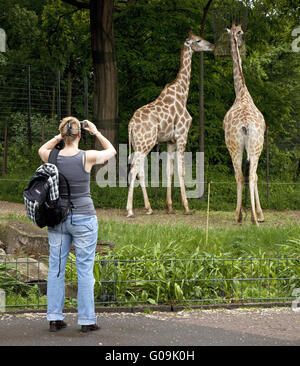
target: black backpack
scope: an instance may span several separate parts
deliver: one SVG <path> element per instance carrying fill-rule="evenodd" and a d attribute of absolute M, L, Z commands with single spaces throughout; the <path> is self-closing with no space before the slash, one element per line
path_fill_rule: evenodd
<path fill-rule="evenodd" d="M 67 207 L 61 207 L 61 199 L 59 196 L 59 192 L 57 192 L 57 199 L 51 199 L 49 181 L 49 175 L 43 173 L 43 166 L 44 168 L 56 170 L 51 164 L 56 165 L 57 158 L 59 151 L 56 147 L 50 153 L 48 162 L 39 167 L 31 179 L 27 188 L 24 190 L 23 195 L 27 215 L 31 221 L 41 228 L 46 226 L 53 227 L 61 222 L 65 221 L 68 215 L 71 211 L 72 205 L 70 198 L 70 187 L 68 181 L 62 173 L 58 173 L 59 180 L 64 179 L 66 183 L 68 194 L 68 202 Z M 58 186 L 59 188 L 59 181 Z"/>

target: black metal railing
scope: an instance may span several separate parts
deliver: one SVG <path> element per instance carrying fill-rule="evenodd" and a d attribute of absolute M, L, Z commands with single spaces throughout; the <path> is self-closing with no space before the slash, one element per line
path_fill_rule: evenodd
<path fill-rule="evenodd" d="M 209 256 L 197 259 L 177 258 L 122 259 L 110 257 L 95 261 L 94 271 L 95 283 L 95 305 L 110 306 L 120 306 L 177 304 L 190 305 L 202 304 L 276 302 L 289 302 L 294 300 L 293 292 L 296 288 L 300 288 L 300 257 L 290 258 L 218 258 Z M 46 293 L 48 258 L 43 256 L 37 260 L 30 258 L 23 258 L 9 259 L 5 257 L 0 263 L 0 287 L 5 296 L 6 310 L 17 308 L 44 308 L 47 303 Z M 76 262 L 75 256 L 71 255 L 67 261 L 65 275 L 66 296 L 65 307 L 76 307 L 77 287 Z"/>

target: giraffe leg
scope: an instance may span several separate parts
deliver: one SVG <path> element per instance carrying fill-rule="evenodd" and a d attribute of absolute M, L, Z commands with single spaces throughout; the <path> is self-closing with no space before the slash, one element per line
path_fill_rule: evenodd
<path fill-rule="evenodd" d="M 185 171 L 184 160 L 185 142 L 183 142 L 179 140 L 177 140 L 177 158 L 178 170 L 178 174 L 180 185 L 181 192 L 182 204 L 184 208 L 184 215 L 188 215 L 192 214 L 190 210 L 189 210 L 185 187 L 184 179 Z"/>
<path fill-rule="evenodd" d="M 175 212 L 173 209 L 172 205 L 171 188 L 172 183 L 172 179 L 174 172 L 174 153 L 176 149 L 176 144 L 172 143 L 168 143 L 167 146 L 167 164 L 166 168 L 167 172 L 167 194 L 166 199 L 167 213 L 170 214 L 174 214 Z"/>
<path fill-rule="evenodd" d="M 256 177 L 256 168 L 257 170 L 258 161 L 256 158 L 250 157 L 250 163 L 249 182 L 250 199 L 251 205 L 251 217 L 253 224 L 259 226 L 258 222 L 257 217 L 255 206 L 255 197 Z"/>
<path fill-rule="evenodd" d="M 130 183 L 128 192 L 127 207 L 126 205 L 127 213 L 127 218 L 134 218 L 133 209 L 133 199 L 134 183 L 137 175 L 140 169 L 141 158 L 141 154 L 140 152 L 136 152 L 135 151 L 133 160 L 130 171 Z"/>
<path fill-rule="evenodd" d="M 264 217 L 262 209 L 260 203 L 258 190 L 257 183 L 258 178 L 256 173 L 255 190 L 254 189 L 255 195 L 256 205 L 257 221 L 260 222 L 264 222 Z"/>
<path fill-rule="evenodd" d="M 236 215 L 235 220 L 237 223 L 241 223 L 242 221 L 242 200 L 243 182 L 243 177 L 239 177 L 237 181 L 237 200 Z"/>
<path fill-rule="evenodd" d="M 144 164 L 144 162 L 145 156 L 144 154 L 141 158 L 140 166 L 140 170 L 138 174 L 143 194 L 145 207 L 146 211 L 147 214 L 150 215 L 153 213 L 149 200 L 145 184 Z"/>
<path fill-rule="evenodd" d="M 235 177 L 237 186 L 237 201 L 235 217 L 235 222 L 238 223 L 242 222 L 242 194 L 243 188 L 244 178 L 242 170 L 242 163 L 243 149 L 241 148 L 236 154 L 232 154 L 231 156 L 235 173 Z"/>

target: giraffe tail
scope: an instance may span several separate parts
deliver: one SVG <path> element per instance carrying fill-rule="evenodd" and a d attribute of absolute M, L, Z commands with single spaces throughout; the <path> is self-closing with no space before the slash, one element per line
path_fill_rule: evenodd
<path fill-rule="evenodd" d="M 132 130 L 132 126 L 129 122 L 128 129 L 128 136 L 129 152 L 129 159 L 131 155 L 131 146 Z"/>
<path fill-rule="evenodd" d="M 247 159 L 245 165 L 244 178 L 245 176 L 245 183 L 248 184 L 249 182 L 249 175 L 250 163 L 250 159 L 248 151 L 248 131 L 246 127 L 244 126 L 242 126 L 242 132 L 244 136 L 244 144 L 247 154 Z"/>
<path fill-rule="evenodd" d="M 245 170 L 244 174 L 245 180 L 245 194 L 244 203 L 244 207 L 246 207 L 248 191 L 249 183 L 249 178 L 250 164 L 250 160 L 247 156 L 247 159 L 245 165 Z"/>
<path fill-rule="evenodd" d="M 247 158 L 245 164 L 245 168 L 244 172 L 245 182 L 244 180 L 245 186 L 245 192 L 244 203 L 244 207 L 246 207 L 248 191 L 249 183 L 249 179 L 250 163 L 250 159 L 248 151 L 248 131 L 246 127 L 244 126 L 242 126 L 242 131 L 244 138 L 244 144 L 247 154 Z"/>
<path fill-rule="evenodd" d="M 250 160 L 248 157 L 245 164 L 245 183 L 248 184 L 249 182 L 249 176 L 250 164 Z"/>

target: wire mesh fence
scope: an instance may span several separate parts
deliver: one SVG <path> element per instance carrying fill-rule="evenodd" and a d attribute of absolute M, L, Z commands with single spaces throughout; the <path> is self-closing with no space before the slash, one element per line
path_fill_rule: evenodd
<path fill-rule="evenodd" d="M 94 271 L 95 283 L 95 304 L 100 306 L 120 306 L 178 304 L 188 305 L 207 304 L 216 304 L 280 302 L 287 303 L 294 300 L 293 291 L 300 287 L 300 257 L 288 258 L 222 258 L 210 256 L 199 258 L 178 258 L 121 259 L 110 257 L 95 261 Z M 21 258 L 10 261 L 6 259 L 0 262 L 0 287 L 6 294 L 6 309 L 35 308 L 44 308 L 47 304 L 46 290 L 48 258 L 44 257 L 37 260 L 30 258 Z M 65 271 L 66 280 L 65 284 L 66 294 L 65 307 L 77 307 L 77 286 L 76 263 L 75 257 L 69 257 Z"/>
<path fill-rule="evenodd" d="M 16 147 L 22 148 L 24 156 L 28 155 L 27 147 L 34 145 L 39 146 L 58 133 L 58 126 L 61 118 L 67 115 L 74 115 L 81 119 L 92 119 L 93 83 L 93 73 L 85 73 L 78 75 L 74 75 L 68 72 L 62 73 L 58 70 L 54 70 L 38 65 L 24 65 L 8 63 L 0 65 L 0 161 L 3 175 L 11 170 L 7 169 L 8 160 L 13 161 L 16 157 L 17 151 Z M 267 129 L 265 139 L 265 150 L 262 154 L 260 162 L 263 166 L 264 171 L 268 171 L 272 175 L 277 175 L 275 159 L 282 158 L 281 153 L 288 153 L 292 156 L 286 160 L 295 162 L 287 169 L 295 171 L 297 178 L 300 173 L 299 144 L 300 128 L 297 120 L 294 127 L 295 132 L 284 131 L 281 140 L 274 142 L 274 131 Z M 119 141 L 127 142 L 127 126 L 129 119 L 124 122 L 124 117 L 119 116 L 113 126 L 109 120 L 101 121 L 103 130 L 113 129 L 119 135 Z M 83 131 L 83 140 L 87 146 L 91 146 L 91 137 Z M 275 155 L 273 151 L 276 147 L 279 151 Z M 28 161 L 32 164 L 32 156 L 28 157 Z M 122 127 L 118 126 L 122 122 Z M 11 163 L 11 168 L 15 166 Z M 14 174 L 16 169 L 12 169 Z"/>
<path fill-rule="evenodd" d="M 2 173 L 4 175 L 7 171 L 7 161 L 11 153 L 10 148 L 14 145 L 23 147 L 25 156 L 27 147 L 31 151 L 33 145 L 40 145 L 58 133 L 58 126 L 63 116 L 70 115 L 75 115 L 80 119 L 91 119 L 92 113 L 92 98 L 93 82 L 91 74 L 79 75 L 72 75 L 69 73 L 61 74 L 59 70 L 54 71 L 40 66 L 28 65 L 2 64 L 0 67 L 0 142 Z M 86 144 L 90 143 L 88 134 L 83 131 L 83 139 Z"/>
<path fill-rule="evenodd" d="M 214 39 L 216 48 L 214 52 L 216 57 L 231 57 L 231 53 L 230 38 L 225 28 L 230 28 L 233 22 L 237 25 L 242 24 L 243 31 L 245 32 L 247 28 L 247 23 L 248 9 L 241 3 L 236 3 L 235 6 L 224 6 L 217 9 L 212 12 L 213 27 L 214 33 Z M 240 53 L 241 57 L 245 57 L 246 51 L 245 44 L 240 49 Z"/>

